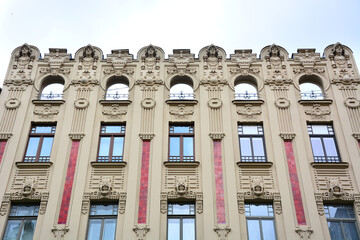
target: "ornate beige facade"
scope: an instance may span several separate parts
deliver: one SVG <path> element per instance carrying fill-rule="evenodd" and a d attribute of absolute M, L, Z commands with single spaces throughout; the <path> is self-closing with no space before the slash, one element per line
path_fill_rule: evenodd
<path fill-rule="evenodd" d="M 360 108 L 359 73 L 350 48 L 338 43 L 327 47 L 322 55 L 313 49 L 300 49 L 289 58 L 289 53 L 280 46 L 270 45 L 263 48 L 258 56 L 248 49 L 238 50 L 228 58 L 222 48 L 212 45 L 202 48 L 197 57 L 187 49 L 177 49 L 166 58 L 163 49 L 151 45 L 140 49 L 135 58 L 126 50 L 114 50 L 105 57 L 101 49 L 90 45 L 80 48 L 73 57 L 64 49 L 50 48 L 42 59 L 36 47 L 25 44 L 13 50 L 0 98 L 0 237 L 10 234 L 9 221 L 24 223 L 14 212 L 14 206 L 38 206 L 33 239 L 86 239 L 91 234 L 89 228 L 93 205 L 112 204 L 118 209 L 112 214 L 116 224 L 116 239 L 165 240 L 169 234 L 169 219 L 178 219 L 169 212 L 171 204 L 194 205 L 194 210 L 189 216 L 196 221 L 190 228 L 195 229 L 196 240 L 230 240 L 251 238 L 249 206 L 268 206 L 271 211 L 266 219 L 272 222 L 276 239 L 330 239 L 328 221 L 354 223 L 354 231 L 360 232 Z M 327 212 L 329 207 L 345 206 L 355 214 L 340 220 Z M 128 87 L 128 94 L 108 92 L 115 83 Z M 55 83 L 62 85 L 64 90 L 57 94 L 45 91 L 46 87 Z M 178 84 L 190 86 L 193 92 L 170 92 Z M 109 139 L 108 156 L 102 156 L 102 139 Z M 107 135 L 107 126 L 121 127 L 121 131 Z M 258 128 L 256 133 L 248 135 L 245 131 L 249 126 Z M 180 231 L 186 231 L 183 219 L 180 215 Z M 262 222 L 260 228 L 261 236 L 268 233 Z M 326 129 L 326 133 L 317 134 L 317 128 Z M 176 127 L 191 129 L 179 133 Z M 302 87 L 308 84 L 308 92 Z M 182 235 L 176 239 L 188 239 Z M 113 150 L 120 145 L 122 150 Z M 255 217 L 253 221 L 264 221 Z"/>

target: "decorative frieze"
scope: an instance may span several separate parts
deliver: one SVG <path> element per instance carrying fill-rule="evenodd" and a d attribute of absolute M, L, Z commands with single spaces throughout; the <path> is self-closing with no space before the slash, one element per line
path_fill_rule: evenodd
<path fill-rule="evenodd" d="M 35 107 L 34 112 L 34 114 L 39 116 L 39 118 L 44 119 L 52 119 L 55 114 L 56 116 L 59 112 L 58 107 L 54 107 L 50 104 L 43 104 L 45 105 Z"/>
<path fill-rule="evenodd" d="M 236 63 L 238 67 L 231 67 L 230 70 L 230 74 L 235 75 L 235 74 L 239 74 L 245 76 L 249 75 L 249 73 L 259 74 L 260 70 L 260 68 L 251 67 L 253 63 L 256 62 L 256 54 L 253 54 L 251 49 L 241 49 L 239 50 L 235 50 L 235 54 L 231 54 L 230 57 L 232 63 Z"/>
<path fill-rule="evenodd" d="M 294 67 L 292 71 L 296 74 L 304 73 L 308 75 L 311 75 L 315 73 L 324 73 L 326 68 L 317 66 L 320 62 L 321 64 L 320 53 L 315 53 L 315 49 L 299 49 L 298 48 L 297 53 L 293 54 L 294 61 L 301 64 L 301 67 Z"/>
<path fill-rule="evenodd" d="M 177 74 L 181 76 L 186 75 L 184 74 L 189 74 L 193 75 L 197 73 L 197 68 L 191 67 L 189 67 L 189 64 L 194 62 L 194 54 L 191 54 L 189 49 L 177 49 L 172 51 L 174 53 L 169 55 L 169 63 L 173 63 L 175 67 L 171 67 L 167 68 L 167 73 L 170 74 Z"/>
<path fill-rule="evenodd" d="M 103 106 L 103 110 L 102 113 L 107 116 L 108 116 L 109 119 L 121 119 L 121 117 L 127 113 L 127 110 L 122 107 L 118 104 L 113 104 L 110 106 Z"/>
<path fill-rule="evenodd" d="M 45 54 L 44 59 L 44 61 L 48 63 L 48 65 L 49 66 L 40 68 L 40 73 L 45 74 L 57 75 L 62 74 L 69 75 L 71 71 L 71 68 L 64 68 L 64 63 L 68 63 L 70 59 L 70 54 L 67 54 L 67 49 L 54 48 L 50 48 L 49 50 L 49 54 Z"/>
<path fill-rule="evenodd" d="M 105 75 L 114 74 L 117 76 L 119 76 L 123 74 L 133 75 L 134 73 L 134 68 L 127 67 L 128 64 L 132 63 L 133 57 L 133 55 L 129 54 L 129 50 L 127 49 L 119 49 L 117 50 L 113 50 L 110 52 L 112 53 L 107 55 L 107 63 L 111 64 L 113 66 L 110 68 L 104 68 L 103 72 Z"/>

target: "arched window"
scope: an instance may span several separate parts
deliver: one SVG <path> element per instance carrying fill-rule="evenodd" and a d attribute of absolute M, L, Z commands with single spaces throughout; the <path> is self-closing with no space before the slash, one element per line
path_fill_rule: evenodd
<path fill-rule="evenodd" d="M 256 80 L 252 77 L 248 76 L 239 76 L 235 81 L 235 99 L 238 100 L 258 100 L 258 93 L 256 84 Z"/>
<path fill-rule="evenodd" d="M 186 76 L 175 76 L 171 81 L 171 85 L 169 97 L 173 100 L 179 99 L 182 100 L 190 100 L 194 99 L 193 83 L 192 82 L 191 78 Z"/>
<path fill-rule="evenodd" d="M 109 79 L 108 84 L 107 90 L 105 96 L 105 100 L 128 100 L 129 96 L 129 82 L 127 78 L 123 76 L 119 77 L 116 76 Z"/>
<path fill-rule="evenodd" d="M 40 96 L 40 100 L 60 100 L 63 98 L 64 80 L 62 77 L 58 76 L 50 76 L 43 80 L 42 88 Z"/>
<path fill-rule="evenodd" d="M 304 100 L 320 100 L 324 99 L 324 95 L 323 91 L 321 87 L 321 80 L 318 78 L 320 77 L 309 75 L 311 76 L 305 76 L 301 77 L 299 82 L 300 84 L 301 99 Z"/>

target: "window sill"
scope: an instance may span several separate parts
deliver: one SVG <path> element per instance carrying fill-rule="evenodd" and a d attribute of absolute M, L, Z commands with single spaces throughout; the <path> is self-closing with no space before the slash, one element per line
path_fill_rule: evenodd
<path fill-rule="evenodd" d="M 273 162 L 240 162 L 242 161 L 235 163 L 239 166 L 237 167 L 244 168 L 270 168 L 273 164 Z"/>
<path fill-rule="evenodd" d="M 124 161 L 120 162 L 102 162 L 92 161 L 91 164 L 92 167 L 95 168 L 124 168 L 127 164 L 128 163 Z"/>
<path fill-rule="evenodd" d="M 200 162 L 199 161 L 185 162 L 177 162 L 169 161 L 165 161 L 164 163 L 165 167 L 170 168 L 197 168 L 200 164 Z"/>
<path fill-rule="evenodd" d="M 317 104 L 328 105 L 332 104 L 333 100 L 329 99 L 315 100 L 316 99 L 312 100 L 311 99 L 309 100 L 304 100 L 300 99 L 298 102 L 303 105 L 308 105 Z"/>
<path fill-rule="evenodd" d="M 329 162 L 313 162 L 309 164 L 316 169 L 344 169 L 349 167 L 349 163 L 345 162 L 337 162 L 333 163 Z"/>
<path fill-rule="evenodd" d="M 126 106 L 132 103 L 132 101 L 130 100 L 99 100 L 99 103 L 102 105 L 108 106 L 109 105 L 117 104 L 122 105 L 126 105 Z"/>
<path fill-rule="evenodd" d="M 187 99 L 189 100 L 183 99 L 169 99 L 164 101 L 166 102 L 166 103 L 170 105 L 184 104 L 185 105 L 196 105 L 198 102 L 198 100 L 192 99 Z"/>
<path fill-rule="evenodd" d="M 31 101 L 33 102 L 32 103 L 36 105 L 50 104 L 55 105 L 60 105 L 66 102 L 64 101 L 66 100 L 42 100 L 36 99 Z"/>
<path fill-rule="evenodd" d="M 236 105 L 242 105 L 249 104 L 258 105 L 262 105 L 264 102 L 265 101 L 261 99 L 253 100 L 242 100 L 234 99 L 236 100 L 232 100 L 232 103 Z"/>
<path fill-rule="evenodd" d="M 34 168 L 49 168 L 54 164 L 51 162 L 17 162 L 15 163 L 17 167 L 21 169 Z"/>

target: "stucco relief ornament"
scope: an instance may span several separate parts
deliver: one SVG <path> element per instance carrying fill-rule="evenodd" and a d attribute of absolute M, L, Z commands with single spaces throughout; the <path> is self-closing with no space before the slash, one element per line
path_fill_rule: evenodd
<path fill-rule="evenodd" d="M 64 74 L 69 75 L 71 70 L 70 68 L 64 68 L 64 63 L 65 63 L 69 62 L 70 56 L 70 54 L 67 54 L 67 49 L 59 49 L 51 48 L 49 49 L 50 53 L 49 54 L 45 54 L 44 60 L 50 65 L 48 67 L 40 68 L 40 73 L 46 74 L 49 73 L 53 75 L 57 75 L 60 73 Z"/>
<path fill-rule="evenodd" d="M 219 53 L 218 49 L 214 45 L 210 45 L 206 52 L 207 53 L 203 56 L 204 64 L 204 76 L 203 80 L 200 81 L 201 84 L 213 85 L 213 86 L 226 84 L 226 81 L 223 76 L 222 57 Z"/>
<path fill-rule="evenodd" d="M 315 53 L 315 49 L 298 49 L 298 53 L 296 53 L 292 56 L 294 56 L 294 60 L 295 62 L 299 62 L 302 66 L 297 68 L 295 66 L 292 71 L 296 74 L 303 73 L 310 75 L 316 73 L 325 73 L 325 68 L 316 66 L 317 63 L 321 62 L 320 57 L 320 53 Z"/>
<path fill-rule="evenodd" d="M 246 104 L 243 109 L 238 110 L 237 113 L 247 119 L 254 119 L 256 116 L 261 114 L 261 109 L 258 109 L 253 106 L 250 104 Z"/>
<path fill-rule="evenodd" d="M 326 115 L 330 115 L 331 111 L 327 109 L 323 109 L 325 108 L 320 106 L 322 105 L 318 104 L 314 104 L 311 110 L 305 110 L 305 112 L 307 115 L 311 115 L 312 119 L 315 120 L 322 120 L 326 118 Z"/>
<path fill-rule="evenodd" d="M 286 66 L 284 62 L 284 56 L 280 54 L 280 50 L 278 46 L 274 44 L 270 47 L 269 54 L 270 55 L 265 56 L 266 64 L 268 71 L 268 76 L 269 78 L 264 82 L 267 84 L 277 86 L 282 86 L 287 85 L 292 82 L 287 78 Z"/>
<path fill-rule="evenodd" d="M 57 115 L 59 112 L 59 111 L 52 108 L 51 104 L 44 104 L 42 108 L 40 109 L 34 109 L 34 114 L 39 115 L 39 117 L 46 119 L 51 118 L 52 118 L 53 115 Z"/>
<path fill-rule="evenodd" d="M 309 240 L 313 232 L 313 230 L 309 227 L 311 226 L 301 225 L 299 227 L 295 229 L 295 231 L 298 235 L 299 233 L 300 238 L 304 240 Z"/>
<path fill-rule="evenodd" d="M 181 104 L 180 104 L 176 110 L 171 110 L 168 112 L 172 115 L 176 115 L 174 116 L 179 119 L 184 119 L 188 118 L 188 116 L 193 114 L 194 112 L 193 110 L 189 109 L 187 109 L 185 105 Z"/>
<path fill-rule="evenodd" d="M 105 68 L 103 72 L 105 73 L 103 74 L 114 74 L 118 76 L 122 75 L 123 73 L 131 75 L 135 74 L 134 73 L 134 69 L 130 68 L 125 67 L 129 63 L 131 63 L 133 58 L 128 49 L 124 49 L 126 50 L 112 50 L 112 54 L 108 54 L 107 57 L 107 63 L 111 63 L 112 67 L 110 68 Z"/>
<path fill-rule="evenodd" d="M 332 79 L 332 83 L 338 84 L 349 85 L 354 84 L 355 82 L 356 86 L 360 81 L 359 79 L 354 79 L 354 70 L 353 70 L 349 55 L 347 54 L 346 53 L 344 48 L 342 44 L 338 43 L 336 43 L 333 48 L 332 50 L 332 54 L 328 55 L 331 61 L 331 65 L 333 69 L 334 78 Z"/>
<path fill-rule="evenodd" d="M 137 240 L 144 240 L 146 239 L 146 235 L 150 230 L 150 228 L 146 225 L 136 225 L 135 227 L 134 225 L 133 231 L 135 232 L 137 236 Z"/>
<path fill-rule="evenodd" d="M 94 47 L 90 45 L 89 45 L 84 48 L 82 55 L 79 58 L 79 62 L 77 75 L 77 79 L 72 81 L 73 84 L 88 85 L 98 84 L 98 80 L 96 80 L 96 75 L 97 63 L 99 58 L 96 54 Z"/>
<path fill-rule="evenodd" d="M 196 68 L 191 68 L 189 67 L 189 63 L 193 63 L 194 61 L 194 54 L 190 54 L 190 50 L 174 50 L 174 54 L 170 55 L 169 56 L 169 63 L 172 63 L 176 66 L 174 67 L 167 68 L 167 73 L 170 74 L 174 74 L 176 73 L 182 76 L 186 73 L 193 74 L 197 72 Z"/>
<path fill-rule="evenodd" d="M 256 61 L 256 54 L 253 54 L 251 49 L 245 49 L 241 50 L 235 50 L 235 54 L 231 54 L 230 56 L 231 60 L 232 63 L 236 63 L 238 67 L 232 68 L 230 68 L 230 73 L 232 74 L 236 74 L 240 73 L 240 74 L 245 76 L 249 74 L 251 72 L 257 74 L 260 72 L 260 69 L 251 67 L 253 62 Z"/>
<path fill-rule="evenodd" d="M 17 86 L 21 85 L 25 85 L 32 84 L 31 75 L 32 70 L 35 57 L 35 56 L 29 46 L 30 45 L 24 44 L 20 49 L 18 53 L 15 55 L 15 59 L 13 65 L 13 69 L 12 69 L 10 74 L 10 78 L 3 83 L 8 84 L 12 84 Z"/>
<path fill-rule="evenodd" d="M 155 48 L 151 45 L 146 49 L 146 50 L 144 55 L 141 58 L 142 65 L 141 66 L 140 79 L 135 82 L 138 84 L 144 84 L 149 86 L 163 83 L 163 82 L 160 78 L 160 65 L 159 67 L 160 56 L 157 55 L 157 52 Z"/>
<path fill-rule="evenodd" d="M 103 114 L 108 116 L 109 118 L 113 119 L 117 119 L 121 117 L 121 115 L 124 115 L 128 112 L 126 110 L 122 110 L 119 104 L 114 104 L 109 107 L 108 107 L 102 111 Z"/>
<path fill-rule="evenodd" d="M 231 228 L 228 226 L 216 226 L 215 228 L 214 226 L 214 231 L 217 233 L 218 237 L 219 240 L 225 240 L 227 239 L 227 235 L 231 232 Z"/>

